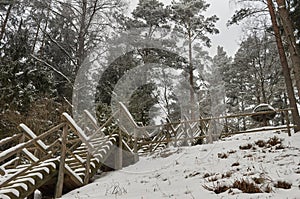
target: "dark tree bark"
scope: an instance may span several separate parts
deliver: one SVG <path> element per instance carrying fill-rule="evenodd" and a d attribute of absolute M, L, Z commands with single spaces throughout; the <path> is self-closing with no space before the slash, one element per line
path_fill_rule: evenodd
<path fill-rule="evenodd" d="M 293 68 L 294 75 L 298 92 L 298 96 L 300 100 L 300 54 L 296 41 L 294 33 L 294 29 L 293 24 L 290 18 L 288 10 L 286 9 L 285 0 L 276 0 L 281 21 L 282 21 L 284 31 L 288 45 L 289 50 Z"/>
<path fill-rule="evenodd" d="M 5 33 L 8 20 L 9 16 L 11 12 L 11 10 L 13 6 L 13 4 L 11 3 L 8 8 L 6 14 L 5 18 L 1 26 L 0 39 L 0 43 L 3 38 Z"/>
<path fill-rule="evenodd" d="M 271 16 L 272 24 L 274 31 L 276 39 L 277 46 L 283 71 L 283 73 L 285 80 L 287 91 L 288 97 L 290 102 L 290 106 L 293 108 L 292 113 L 293 120 L 294 124 L 298 127 L 295 127 L 295 131 L 299 131 L 300 129 L 300 120 L 299 113 L 297 108 L 296 99 L 293 87 L 292 80 L 290 75 L 290 71 L 285 53 L 284 48 L 281 37 L 280 32 L 277 21 L 276 22 L 276 17 L 272 0 L 267 0 L 270 16 Z"/>

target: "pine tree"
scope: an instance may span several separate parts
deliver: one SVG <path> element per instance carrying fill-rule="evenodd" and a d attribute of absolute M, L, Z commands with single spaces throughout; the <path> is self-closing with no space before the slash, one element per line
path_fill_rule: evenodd
<path fill-rule="evenodd" d="M 195 87 L 194 74 L 195 67 L 193 64 L 193 46 L 195 42 L 200 41 L 204 42 L 205 45 L 210 46 L 210 40 L 207 36 L 207 34 L 215 34 L 219 31 L 215 28 L 215 24 L 218 19 L 215 15 L 210 17 L 204 18 L 203 14 L 209 6 L 204 0 L 179 0 L 177 1 L 173 0 L 171 6 L 172 14 L 171 18 L 175 25 L 175 30 L 182 33 L 184 37 L 188 44 L 188 50 L 189 66 L 188 64 L 189 83 L 191 88 L 190 93 L 190 102 L 192 106 L 195 104 L 194 87 Z M 191 110 L 191 118 L 195 118 L 194 112 L 192 107 Z"/>

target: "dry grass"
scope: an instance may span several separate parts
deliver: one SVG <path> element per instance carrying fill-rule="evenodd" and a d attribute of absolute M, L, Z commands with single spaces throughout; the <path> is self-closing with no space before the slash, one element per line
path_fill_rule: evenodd
<path fill-rule="evenodd" d="M 279 188 L 286 189 L 290 189 L 292 185 L 292 184 L 285 181 L 277 181 L 274 185 L 274 187 Z"/>
<path fill-rule="evenodd" d="M 218 158 L 224 159 L 228 158 L 228 154 L 224 153 L 218 153 Z"/>
<path fill-rule="evenodd" d="M 211 176 L 215 175 L 215 173 L 205 173 L 203 176 L 203 178 L 207 178 Z"/>
<path fill-rule="evenodd" d="M 210 191 L 212 191 L 217 194 L 219 194 L 225 192 L 231 188 L 231 187 L 226 185 L 222 185 L 218 184 L 219 185 L 214 185 L 213 187 L 209 187 L 205 185 L 203 185 L 204 188 Z"/>
<path fill-rule="evenodd" d="M 232 167 L 237 166 L 241 165 L 240 164 L 239 162 L 236 162 L 231 165 Z"/>
<path fill-rule="evenodd" d="M 230 178 L 232 176 L 232 172 L 229 171 L 224 174 L 222 174 L 222 178 Z"/>
<path fill-rule="evenodd" d="M 240 190 L 244 193 L 262 193 L 262 190 L 255 184 L 246 180 L 242 179 L 243 180 L 237 180 L 233 183 L 232 188 L 236 188 Z"/>
<path fill-rule="evenodd" d="M 212 191 L 216 193 L 217 194 L 222 193 L 232 188 L 235 188 L 240 190 L 244 193 L 262 193 L 263 191 L 255 184 L 246 180 L 242 179 L 243 180 L 236 180 L 231 186 L 229 185 L 223 185 L 219 183 L 216 184 L 218 185 L 214 185 L 211 187 L 209 187 L 205 185 L 203 185 L 204 188 L 210 191 Z M 271 191 L 271 188 L 270 188 L 266 191 Z"/>
<path fill-rule="evenodd" d="M 248 143 L 249 144 L 239 146 L 239 149 L 244 150 L 248 150 L 252 148 L 252 144 Z"/>
<path fill-rule="evenodd" d="M 184 177 L 187 178 L 194 177 L 201 174 L 200 172 L 194 172 L 190 174 Z"/>
<path fill-rule="evenodd" d="M 266 142 L 262 140 L 259 140 L 254 143 L 261 148 L 262 148 L 266 146 Z"/>
<path fill-rule="evenodd" d="M 265 182 L 265 178 L 257 177 L 259 178 L 253 177 L 252 180 L 257 184 L 263 184 Z"/>
<path fill-rule="evenodd" d="M 217 175 L 213 176 L 212 176 L 207 179 L 209 182 L 214 182 L 218 180 L 219 179 Z"/>
<path fill-rule="evenodd" d="M 267 141 L 267 145 L 268 144 L 271 146 L 275 146 L 279 144 L 283 144 L 282 143 L 283 140 L 278 138 L 279 137 L 275 136 L 271 138 Z"/>
<path fill-rule="evenodd" d="M 233 154 L 237 152 L 236 150 L 231 150 L 227 153 L 229 154 Z"/>
<path fill-rule="evenodd" d="M 274 149 L 279 150 L 287 148 L 286 147 L 281 144 L 275 147 L 277 148 Z"/>

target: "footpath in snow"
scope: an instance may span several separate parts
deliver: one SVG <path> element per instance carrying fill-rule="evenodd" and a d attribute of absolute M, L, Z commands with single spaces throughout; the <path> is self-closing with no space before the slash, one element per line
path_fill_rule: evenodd
<path fill-rule="evenodd" d="M 78 198 L 82 199 L 89 198 L 97 198 L 113 199 L 117 198 L 132 199 L 175 198 L 179 199 L 222 198 L 262 198 L 289 199 L 300 198 L 300 133 L 293 134 L 289 138 L 285 132 L 269 132 L 252 133 L 236 135 L 211 144 L 190 147 L 170 148 L 147 157 L 141 157 L 139 162 L 133 165 L 118 171 L 106 173 L 92 183 L 79 189 L 74 190 L 61 198 L 66 199 Z M 252 191 L 261 193 L 243 193 Z"/>

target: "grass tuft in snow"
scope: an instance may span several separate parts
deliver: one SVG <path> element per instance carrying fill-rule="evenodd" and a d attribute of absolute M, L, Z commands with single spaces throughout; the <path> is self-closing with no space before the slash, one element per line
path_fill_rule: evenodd
<path fill-rule="evenodd" d="M 240 149 L 243 150 L 248 150 L 252 148 L 252 144 L 248 143 L 249 144 L 239 146 Z"/>
<path fill-rule="evenodd" d="M 238 162 L 236 162 L 231 165 L 232 167 L 239 166 L 241 164 Z"/>
<path fill-rule="evenodd" d="M 276 136 L 272 137 L 266 142 L 270 145 L 273 146 L 279 145 L 277 144 L 282 144 L 283 139 L 281 139 Z"/>
<path fill-rule="evenodd" d="M 263 192 L 256 184 L 245 179 L 240 179 L 242 180 L 235 180 L 233 184 L 232 185 L 228 185 L 222 184 L 218 182 L 217 183 L 210 187 L 206 185 L 203 185 L 204 188 L 217 194 L 219 194 L 225 192 L 230 189 L 238 189 L 244 193 L 263 193 Z M 267 191 L 270 192 L 273 190 L 268 186 L 268 189 L 264 190 L 267 192 Z"/>
<path fill-rule="evenodd" d="M 284 189 L 290 189 L 292 185 L 292 184 L 285 181 L 277 181 L 274 185 L 274 187 Z"/>
<path fill-rule="evenodd" d="M 224 159 L 228 158 L 228 154 L 224 153 L 218 153 L 218 158 Z"/>
<path fill-rule="evenodd" d="M 203 185 L 204 188 L 210 191 L 212 191 L 217 194 L 219 194 L 225 192 L 231 188 L 230 186 L 219 184 L 221 183 L 217 183 L 217 185 L 213 185 L 213 187 L 209 187 L 205 185 Z"/>
<path fill-rule="evenodd" d="M 262 191 L 257 185 L 252 182 L 248 182 L 250 181 L 243 179 L 241 180 L 237 180 L 233 183 L 232 188 L 236 188 L 240 190 L 244 193 L 262 193 Z"/>

